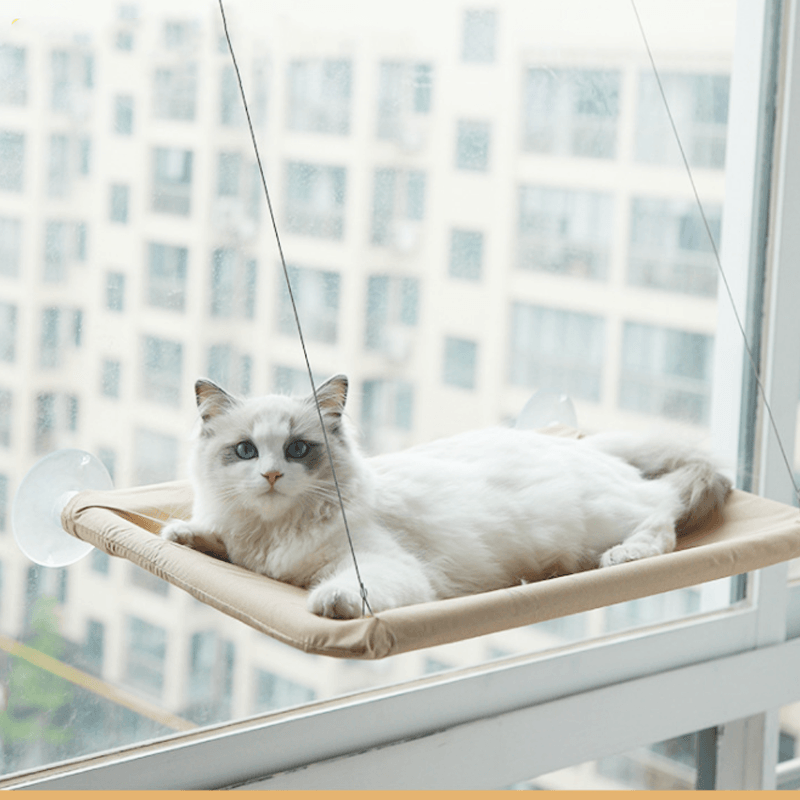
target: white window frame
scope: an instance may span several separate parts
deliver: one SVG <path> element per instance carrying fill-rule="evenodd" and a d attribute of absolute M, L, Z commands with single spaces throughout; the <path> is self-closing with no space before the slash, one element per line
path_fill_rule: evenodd
<path fill-rule="evenodd" d="M 527 655 L 223 725 L 57 765 L 0 782 L 0 787 L 23 786 L 40 789 L 210 789 L 236 786 L 251 789 L 497 789 L 551 771 L 701 729 L 717 729 L 716 766 L 710 777 L 716 789 L 768 789 L 800 774 L 800 758 L 777 766 L 778 707 L 800 700 L 800 584 L 789 585 L 785 563 L 750 574 L 745 598 L 727 609 L 539 654 Z M 763 165 L 772 163 L 770 247 L 764 260 L 768 277 L 763 307 L 764 388 L 787 450 L 793 453 L 800 373 L 800 317 L 793 309 L 800 292 L 800 231 L 795 223 L 800 207 L 800 24 L 797 1 L 740 0 L 730 109 L 728 190 L 723 233 L 723 257 L 733 297 L 747 325 L 746 304 L 767 233 L 764 201 L 770 177 Z M 737 324 L 724 294 L 720 299 L 715 378 L 714 437 L 717 448 L 735 465 L 747 438 L 739 421 L 753 402 L 743 390 L 749 369 Z M 791 501 L 785 464 L 761 414 L 755 436 L 756 490 L 778 500 Z M 771 93 L 769 53 L 780 37 L 778 15 L 783 13 L 784 38 L 775 147 L 759 110 Z"/>

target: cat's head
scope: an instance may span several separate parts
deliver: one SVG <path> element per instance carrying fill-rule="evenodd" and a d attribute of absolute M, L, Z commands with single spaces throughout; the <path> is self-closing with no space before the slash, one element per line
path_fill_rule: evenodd
<path fill-rule="evenodd" d="M 192 472 L 205 496 L 204 503 L 254 511 L 266 519 L 273 519 L 298 510 L 336 501 L 336 490 L 320 420 L 322 416 L 339 487 L 345 488 L 353 468 L 352 449 L 343 415 L 348 386 L 347 377 L 340 375 L 330 379 L 316 389 L 316 403 L 313 394 L 303 397 L 274 395 L 245 399 L 232 396 L 211 381 L 198 379 L 195 389 L 200 421 L 192 458 Z"/>

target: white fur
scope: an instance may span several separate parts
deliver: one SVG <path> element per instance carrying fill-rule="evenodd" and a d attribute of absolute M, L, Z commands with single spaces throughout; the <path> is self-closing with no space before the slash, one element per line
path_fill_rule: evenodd
<path fill-rule="evenodd" d="M 342 414 L 347 383 L 339 376 L 318 389 L 337 475 L 361 575 L 372 611 L 488 590 L 599 566 L 608 566 L 670 551 L 675 547 L 676 521 L 705 516 L 723 503 L 731 485 L 699 450 L 673 441 L 658 442 L 629 434 L 601 434 L 576 440 L 509 428 L 474 431 L 388 455 L 364 458 L 355 447 Z M 290 398 L 274 395 L 246 401 L 236 400 L 206 382 L 197 397 L 205 420 L 195 440 L 191 464 L 196 499 L 190 522 L 174 522 L 163 529 L 164 538 L 202 548 L 209 538 L 222 542 L 232 563 L 309 589 L 309 609 L 320 615 L 349 618 L 360 616 L 362 602 L 327 456 L 318 458 L 313 470 L 286 457 L 285 444 L 296 436 L 321 444 L 322 435 L 313 398 Z M 230 460 L 230 447 L 245 438 L 258 448 L 258 459 Z M 272 488 L 263 475 L 275 471 L 283 473 Z"/>

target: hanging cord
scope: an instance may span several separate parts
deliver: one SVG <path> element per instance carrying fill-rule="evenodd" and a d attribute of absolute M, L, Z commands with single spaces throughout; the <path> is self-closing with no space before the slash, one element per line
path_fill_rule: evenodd
<path fill-rule="evenodd" d="M 351 534 L 348 524 L 343 500 L 333 461 L 332 454 L 313 377 L 309 358 L 293 293 L 274 211 L 263 168 L 241 76 L 228 29 L 223 0 L 218 0 L 224 32 L 233 64 L 240 92 L 250 134 L 279 254 L 284 277 L 304 358 L 317 412 L 322 429 L 325 446 L 353 562 L 357 579 L 359 584 L 362 603 L 362 615 L 368 611 L 370 615 L 374 616 L 367 598 L 367 589 L 363 582 L 359 568 Z"/>
<path fill-rule="evenodd" d="M 733 294 L 724 271 L 720 255 L 703 206 L 684 147 L 671 111 L 656 63 L 636 5 L 636 0 L 630 0 L 665 110 L 696 202 L 728 300 L 741 336 L 763 404 L 794 490 L 798 505 L 800 505 L 800 489 L 782 440 L 763 384 L 759 375 L 759 369 L 734 300 Z"/>

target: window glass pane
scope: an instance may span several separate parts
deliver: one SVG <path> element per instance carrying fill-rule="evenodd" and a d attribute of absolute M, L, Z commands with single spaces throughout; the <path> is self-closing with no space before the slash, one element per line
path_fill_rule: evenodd
<path fill-rule="evenodd" d="M 715 263 L 629 8 L 506 0 L 433 13 L 438 4 L 239 3 L 229 22 L 295 300 L 316 383 L 340 372 L 349 376 L 347 411 L 365 454 L 376 455 L 468 430 L 512 423 L 533 391 L 543 388 L 570 395 L 584 430 L 661 428 L 705 440 L 711 423 L 717 307 Z M 309 382 L 234 70 L 215 3 L 122 4 L 100 13 L 61 14 L 63 30 L 44 25 L 52 3 L 29 0 L 31 10 L 0 40 L 0 531 L 21 478 L 40 455 L 72 446 L 98 454 L 121 488 L 187 478 L 191 429 L 197 418 L 194 381 L 206 376 L 234 394 L 295 393 L 308 396 Z M 50 703 L 34 736 L 17 736 L 0 757 L 0 772 L 28 768 L 127 743 L 513 654 L 541 650 L 728 607 L 727 585 L 700 587 L 375 663 L 333 661 L 289 649 L 100 552 L 60 572 L 31 569 L 9 535 L 0 535 L 2 578 L 0 632 L 144 700 L 127 708 L 88 688 L 64 684 L 0 650 L 0 681 L 16 688 L 0 726 L 30 723 L 31 695 L 46 687 Z M 668 3 L 649 5 L 647 27 L 657 32 L 664 87 L 698 181 L 712 235 L 719 239 L 724 211 L 725 158 L 734 4 L 695 0 L 690 15 Z M 633 786 L 655 761 L 680 772 L 685 740 L 647 749 L 634 766 L 606 764 L 592 779 Z"/>

